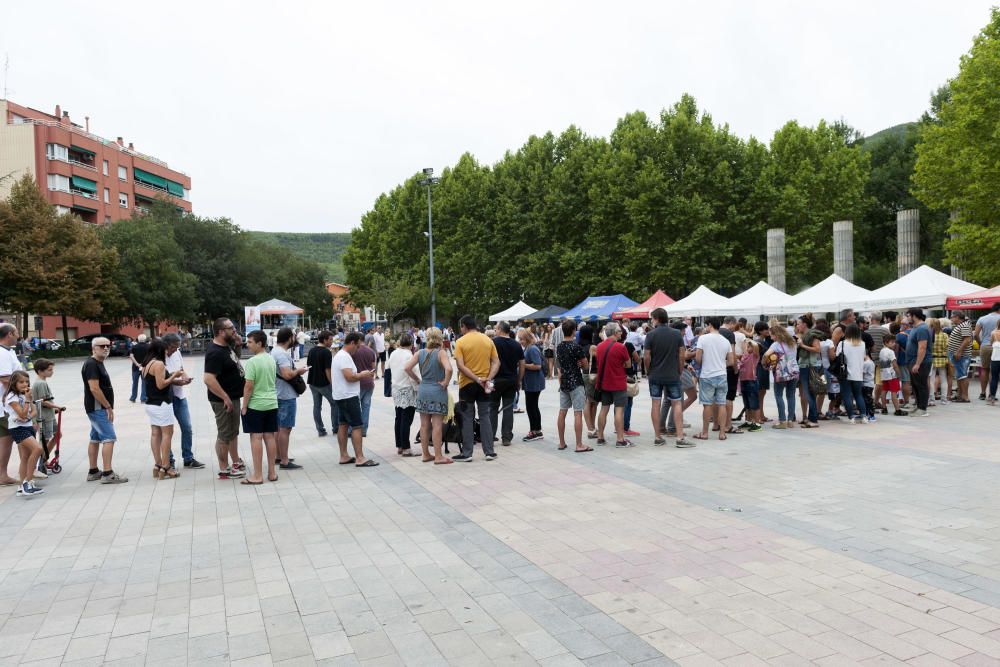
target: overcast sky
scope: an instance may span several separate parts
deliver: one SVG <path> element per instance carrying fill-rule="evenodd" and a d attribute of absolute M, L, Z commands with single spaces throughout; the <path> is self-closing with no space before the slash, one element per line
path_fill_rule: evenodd
<path fill-rule="evenodd" d="M 112 140 L 119 136 L 192 176 L 192 203 L 197 214 L 229 217 L 248 230 L 349 231 L 378 196 L 423 167 L 444 168 L 466 151 L 491 164 L 531 136 L 575 124 L 590 134 L 606 136 L 623 114 L 638 109 L 654 115 L 689 91 L 702 107 L 741 136 L 766 140 L 790 118 L 805 124 L 842 118 L 867 134 L 920 116 L 933 89 L 957 73 L 959 59 L 988 20 L 992 0 L 813 3 L 800 1 L 576 2 L 342 2 L 175 1 L 169 3 L 52 1 L 5 3 L 0 20 L 0 57 L 9 56 L 8 98 L 51 113 L 57 103 L 80 123 L 89 114 L 92 131 Z"/>

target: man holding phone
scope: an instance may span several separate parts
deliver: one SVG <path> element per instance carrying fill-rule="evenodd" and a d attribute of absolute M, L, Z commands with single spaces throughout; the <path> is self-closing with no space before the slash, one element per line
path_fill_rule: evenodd
<path fill-rule="evenodd" d="M 362 434 L 363 422 L 360 397 L 362 380 L 374 381 L 374 370 L 358 371 L 352 355 L 356 352 L 363 339 L 359 332 L 351 332 L 345 337 L 343 346 L 333 358 L 331 374 L 332 394 L 335 401 L 339 418 L 339 424 L 337 433 L 341 465 L 354 464 L 358 467 L 370 467 L 379 466 L 378 462 L 368 459 L 364 456 Z M 348 427 L 351 427 L 351 438 L 355 456 L 349 457 L 347 450 Z"/>

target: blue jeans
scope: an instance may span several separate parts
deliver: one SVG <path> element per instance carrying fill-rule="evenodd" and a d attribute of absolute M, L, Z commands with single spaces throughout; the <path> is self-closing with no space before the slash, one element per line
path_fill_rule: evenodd
<path fill-rule="evenodd" d="M 774 393 L 778 411 L 779 422 L 789 421 L 796 422 L 795 392 L 797 381 L 794 380 L 786 382 L 774 382 L 775 389 Z M 787 402 L 787 419 L 786 416 L 786 400 Z"/>
<path fill-rule="evenodd" d="M 331 431 L 336 432 L 339 426 L 339 420 L 336 404 L 332 396 L 332 386 L 328 385 L 320 387 L 309 385 L 313 399 L 313 418 L 317 433 L 324 434 L 327 432 L 324 426 L 322 417 L 323 403 L 324 399 L 329 402 L 331 409 Z"/>
<path fill-rule="evenodd" d="M 866 408 L 862 386 L 862 381 L 847 380 L 841 383 L 841 392 L 846 412 L 849 419 L 859 415 L 863 420 L 866 416 Z"/>
<path fill-rule="evenodd" d="M 181 441 L 182 457 L 185 462 L 193 459 L 192 445 L 193 439 L 192 423 L 187 399 L 179 398 L 175 396 L 172 402 L 173 411 L 181 432 Z"/>
<path fill-rule="evenodd" d="M 130 399 L 131 403 L 135 401 L 137 397 L 137 392 L 141 386 L 141 401 L 145 403 L 147 396 L 145 383 L 141 376 L 141 368 L 136 367 L 133 363 L 132 368 L 132 383 Z"/>
<path fill-rule="evenodd" d="M 624 430 L 627 431 L 631 430 L 630 427 L 630 423 L 633 404 L 633 397 L 628 397 L 626 405 L 624 409 Z"/>
<path fill-rule="evenodd" d="M 813 369 L 807 367 L 800 375 L 799 384 L 802 395 L 806 398 L 808 407 L 806 418 L 810 423 L 817 423 L 818 419 L 818 411 L 816 397 L 813 395 L 809 385 L 809 379 Z"/>

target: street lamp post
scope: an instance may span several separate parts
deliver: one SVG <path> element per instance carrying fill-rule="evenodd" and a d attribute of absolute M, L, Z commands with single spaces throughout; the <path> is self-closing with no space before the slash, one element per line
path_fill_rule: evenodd
<path fill-rule="evenodd" d="M 429 244 L 429 270 L 431 303 L 431 326 L 436 326 L 436 298 L 434 268 L 432 216 L 432 186 L 438 183 L 440 179 L 433 176 L 433 168 L 424 168 L 423 171 L 425 178 L 418 181 L 419 185 L 426 186 L 427 190 L 428 208 L 428 229 L 427 233 Z"/>

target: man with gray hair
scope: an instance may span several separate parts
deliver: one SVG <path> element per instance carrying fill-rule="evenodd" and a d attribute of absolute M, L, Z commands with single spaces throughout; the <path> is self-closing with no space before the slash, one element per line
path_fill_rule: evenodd
<path fill-rule="evenodd" d="M 631 368 L 632 360 L 625 345 L 618 341 L 619 325 L 613 322 L 605 326 L 604 331 L 606 339 L 598 345 L 595 357 L 597 365 L 597 375 L 595 383 L 596 399 L 601 405 L 597 426 L 597 445 L 605 445 L 604 431 L 609 409 L 614 404 L 614 423 L 616 435 L 616 447 L 630 447 L 635 445 L 625 438 L 624 419 L 624 410 L 628 399 L 627 392 L 627 369 Z"/>
<path fill-rule="evenodd" d="M 81 370 L 81 374 L 84 384 L 84 408 L 91 426 L 88 449 L 89 467 L 87 481 L 99 481 L 103 484 L 116 484 L 128 482 L 128 478 L 120 476 L 113 471 L 112 464 L 113 449 L 117 438 L 113 424 L 114 420 L 114 390 L 104 362 L 110 354 L 111 344 L 109 338 L 99 337 L 92 340 L 92 356 L 85 361 Z M 102 467 L 98 469 L 98 457 L 99 449 L 102 456 Z"/>
<path fill-rule="evenodd" d="M 132 363 L 132 384 L 129 401 L 135 403 L 138 394 L 142 403 L 146 403 L 146 389 L 145 382 L 141 381 L 142 366 L 149 349 L 148 339 L 146 334 L 140 334 L 135 344 L 131 346 L 129 353 L 129 358 Z"/>
<path fill-rule="evenodd" d="M 870 356 L 876 363 L 876 368 L 874 401 L 876 408 L 882 408 L 883 414 L 887 414 L 887 409 L 882 400 L 881 375 L 881 368 L 877 361 L 884 345 L 884 337 L 890 333 L 888 327 L 884 326 L 882 313 L 879 311 L 874 311 L 869 314 L 869 326 L 867 332 L 871 337 L 873 342 Z"/>
<path fill-rule="evenodd" d="M 5 393 L 11 376 L 15 371 L 23 369 L 14 349 L 18 336 L 18 329 L 10 323 L 5 323 L 0 326 L 0 392 Z M 7 474 L 7 469 L 13 446 L 13 439 L 9 429 L 8 416 L 6 411 L 0 411 L 0 485 L 13 485 L 19 483 Z"/>
<path fill-rule="evenodd" d="M 191 419 L 188 401 L 188 392 L 187 385 L 192 382 L 192 378 L 186 373 L 180 348 L 182 340 L 178 333 L 167 333 L 161 338 L 166 346 L 166 369 L 169 374 L 177 372 L 182 374 L 174 381 L 172 387 L 173 394 L 172 407 L 175 418 L 180 428 L 183 463 L 185 468 L 198 469 L 205 468 L 204 464 L 196 460 L 193 456 L 193 435 Z M 173 456 L 171 451 L 171 466 L 173 463 Z"/>

